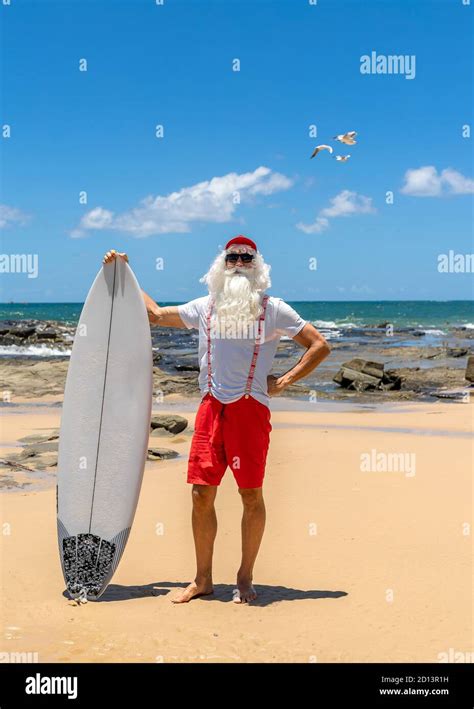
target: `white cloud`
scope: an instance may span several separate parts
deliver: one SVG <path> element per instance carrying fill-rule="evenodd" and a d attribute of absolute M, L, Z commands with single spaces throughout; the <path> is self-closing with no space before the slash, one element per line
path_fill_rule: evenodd
<path fill-rule="evenodd" d="M 89 229 L 102 229 L 108 227 L 112 224 L 113 218 L 113 213 L 100 207 L 91 210 L 87 215 L 84 216 L 82 221 L 84 228 Z"/>
<path fill-rule="evenodd" d="M 417 196 L 437 196 L 441 194 L 441 186 L 440 179 L 434 166 L 427 166 L 416 169 L 410 169 L 405 172 L 405 182 L 400 191 L 405 194 L 409 194 Z"/>
<path fill-rule="evenodd" d="M 451 193 L 456 194 L 470 194 L 474 193 L 474 180 L 466 177 L 454 169 L 448 168 L 442 171 L 441 178 L 444 183 L 449 185 Z"/>
<path fill-rule="evenodd" d="M 319 216 L 326 217 L 350 216 L 355 214 L 370 213 L 374 213 L 375 209 L 372 205 L 372 198 L 367 197 L 348 190 L 344 190 L 330 200 L 331 206 L 322 210 Z"/>
<path fill-rule="evenodd" d="M 457 171 L 451 168 L 447 168 L 438 173 L 437 169 L 433 166 L 423 166 L 423 167 L 407 170 L 404 177 L 404 183 L 400 191 L 404 194 L 415 196 L 432 197 L 442 196 L 448 194 L 467 194 L 474 193 L 474 180 L 466 177 Z"/>
<path fill-rule="evenodd" d="M 69 235 L 73 238 L 82 238 L 87 230 L 98 230 L 112 227 L 113 221 L 113 213 L 100 207 L 97 207 L 83 216 L 80 223 L 80 228 L 72 230 Z"/>
<path fill-rule="evenodd" d="M 86 232 L 92 230 L 111 229 L 129 233 L 136 237 L 145 237 L 156 234 L 189 232 L 193 222 L 217 223 L 230 221 L 238 205 L 242 202 L 247 202 L 260 195 L 267 196 L 279 191 L 285 190 L 292 186 L 293 182 L 283 174 L 272 172 L 269 168 L 262 166 L 254 171 L 242 174 L 232 173 L 195 184 L 164 196 L 148 196 L 141 201 L 139 206 L 117 215 L 110 211 L 101 207 L 97 207 L 86 214 L 81 220 L 79 227 L 71 232 L 71 236 L 76 237 L 84 236 Z"/>
<path fill-rule="evenodd" d="M 329 227 L 329 218 L 352 216 L 358 214 L 364 214 L 375 213 L 375 209 L 372 204 L 372 198 L 347 190 L 343 190 L 330 200 L 330 206 L 321 210 L 312 224 L 305 224 L 301 222 L 295 224 L 297 228 L 306 233 L 320 233 Z"/>
<path fill-rule="evenodd" d="M 320 233 L 329 227 L 329 219 L 321 217 L 317 217 L 315 221 L 311 224 L 305 224 L 299 221 L 296 225 L 297 228 L 304 232 L 308 234 L 313 233 Z"/>
<path fill-rule="evenodd" d="M 18 209 L 13 207 L 9 207 L 8 205 L 0 204 L 0 228 L 6 228 L 14 224 L 18 224 L 22 225 L 26 224 L 30 220 L 30 216 Z"/>

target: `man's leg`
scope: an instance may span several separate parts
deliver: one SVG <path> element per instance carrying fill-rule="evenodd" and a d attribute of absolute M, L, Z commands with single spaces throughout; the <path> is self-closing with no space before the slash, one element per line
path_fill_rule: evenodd
<path fill-rule="evenodd" d="M 196 556 L 197 568 L 195 580 L 175 598 L 171 600 L 175 603 L 184 603 L 199 595 L 207 595 L 213 592 L 212 575 L 212 564 L 213 548 L 217 530 L 217 521 L 214 504 L 217 491 L 217 486 L 194 484 L 192 490 L 193 507 L 192 512 L 192 524 Z"/>
<path fill-rule="evenodd" d="M 242 498 L 243 506 L 243 512 L 241 528 L 242 534 L 242 560 L 237 575 L 237 586 L 238 592 L 234 596 L 234 601 L 244 603 L 255 599 L 257 595 L 252 583 L 254 565 L 263 535 L 266 515 L 262 487 L 258 488 L 239 488 L 239 492 Z"/>

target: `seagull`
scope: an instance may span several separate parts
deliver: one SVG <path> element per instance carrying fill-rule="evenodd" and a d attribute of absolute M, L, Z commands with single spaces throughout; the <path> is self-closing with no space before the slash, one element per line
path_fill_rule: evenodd
<path fill-rule="evenodd" d="M 340 141 L 340 142 L 345 144 L 350 145 L 356 144 L 356 140 L 354 139 L 357 134 L 355 131 L 351 131 L 344 134 L 339 134 L 341 135 L 334 136 L 334 139 Z"/>
<path fill-rule="evenodd" d="M 339 155 L 336 155 L 335 158 L 338 161 L 343 161 L 343 162 L 348 160 L 351 156 L 352 155 L 347 155 L 343 156 Z"/>
<path fill-rule="evenodd" d="M 332 147 L 328 145 L 322 144 L 323 145 L 318 145 L 313 152 L 311 156 L 311 158 L 313 158 L 321 151 L 325 149 L 327 149 L 330 153 L 331 154 L 333 153 L 333 149 Z"/>

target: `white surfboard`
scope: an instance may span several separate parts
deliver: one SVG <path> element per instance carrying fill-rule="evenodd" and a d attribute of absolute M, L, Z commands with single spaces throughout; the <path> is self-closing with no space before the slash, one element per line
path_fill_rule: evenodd
<path fill-rule="evenodd" d="M 147 453 L 152 401 L 153 367 L 150 327 L 145 305 L 138 283 L 129 265 L 117 257 L 112 263 L 103 266 L 96 277 L 85 302 L 77 328 L 68 370 L 62 411 L 58 455 L 57 518 L 60 559 L 68 592 L 74 598 L 97 600 L 105 590 L 119 562 L 128 539 L 138 500 Z"/>

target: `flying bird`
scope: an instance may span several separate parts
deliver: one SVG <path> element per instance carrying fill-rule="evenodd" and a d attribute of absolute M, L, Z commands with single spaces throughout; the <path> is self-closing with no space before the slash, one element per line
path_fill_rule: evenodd
<path fill-rule="evenodd" d="M 347 155 L 343 156 L 339 155 L 336 155 L 335 158 L 338 161 L 343 161 L 343 162 L 348 160 L 351 156 L 352 155 Z"/>
<path fill-rule="evenodd" d="M 355 131 L 351 131 L 344 134 L 339 134 L 341 135 L 334 136 L 334 139 L 340 142 L 345 144 L 350 145 L 356 144 L 357 141 L 354 139 L 357 134 Z"/>
<path fill-rule="evenodd" d="M 326 149 L 327 150 L 332 154 L 333 153 L 333 149 L 332 147 L 328 145 L 322 144 L 323 145 L 318 145 L 313 152 L 311 156 L 311 158 L 313 158 L 321 151 Z"/>

